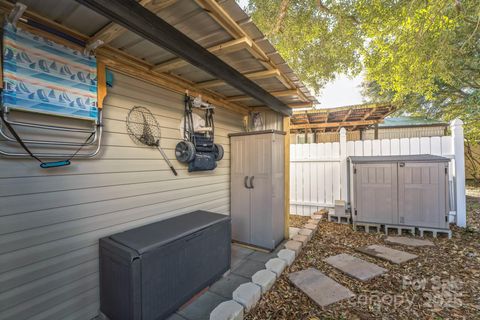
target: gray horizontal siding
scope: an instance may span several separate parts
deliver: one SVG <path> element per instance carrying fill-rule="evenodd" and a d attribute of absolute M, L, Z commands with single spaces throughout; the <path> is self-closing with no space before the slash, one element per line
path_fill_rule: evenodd
<path fill-rule="evenodd" d="M 72 166 L 43 171 L 32 159 L 13 159 L 0 158 L 0 166 L 9 170 L 0 170 L 0 319 L 89 319 L 97 315 L 99 306 L 98 289 L 98 239 L 113 233 L 198 209 L 204 209 L 229 215 L 230 200 L 229 189 L 229 167 L 230 151 L 228 133 L 242 131 L 242 116 L 222 110 L 216 110 L 216 141 L 224 146 L 225 156 L 215 171 L 188 173 L 186 166 L 177 162 L 174 155 L 174 148 L 179 139 L 179 124 L 183 114 L 183 96 L 115 73 L 115 85 L 109 91 L 104 110 L 104 137 L 100 154 L 94 159 L 73 160 Z M 149 107 L 160 122 L 162 136 L 161 143 L 167 155 L 179 173 L 175 178 L 157 150 L 135 144 L 126 133 L 125 120 L 129 110 L 134 104 Z M 23 137 L 53 138 L 24 129 L 20 131 Z M 15 144 L 1 141 L 2 149 L 19 150 Z M 43 121 L 44 117 L 39 116 L 36 121 Z"/>

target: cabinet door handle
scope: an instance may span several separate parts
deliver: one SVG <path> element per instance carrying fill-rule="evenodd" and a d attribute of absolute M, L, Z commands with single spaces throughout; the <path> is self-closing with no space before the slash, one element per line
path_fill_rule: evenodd
<path fill-rule="evenodd" d="M 250 188 L 253 189 L 254 187 L 253 183 L 254 177 L 253 175 L 251 178 L 250 176 Z"/>
<path fill-rule="evenodd" d="M 247 186 L 248 176 L 245 176 L 244 180 L 244 184 L 245 188 L 249 189 L 248 184 Z"/>

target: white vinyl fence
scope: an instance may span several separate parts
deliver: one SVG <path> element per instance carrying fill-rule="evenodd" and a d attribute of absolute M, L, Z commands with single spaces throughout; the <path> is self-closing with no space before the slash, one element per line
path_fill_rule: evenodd
<path fill-rule="evenodd" d="M 308 215 L 322 208 L 334 206 L 335 200 L 347 200 L 347 157 L 352 156 L 405 155 L 430 154 L 443 156 L 453 159 L 450 163 L 450 177 L 452 210 L 451 215 L 455 215 L 457 225 L 466 227 L 465 179 L 464 158 L 464 141 L 462 124 L 461 120 L 454 120 L 451 125 L 452 136 L 412 138 L 353 141 L 346 141 L 346 131 L 342 128 L 340 132 L 340 142 L 311 144 L 292 144 L 290 152 L 291 157 L 290 180 L 290 210 L 291 214 Z"/>

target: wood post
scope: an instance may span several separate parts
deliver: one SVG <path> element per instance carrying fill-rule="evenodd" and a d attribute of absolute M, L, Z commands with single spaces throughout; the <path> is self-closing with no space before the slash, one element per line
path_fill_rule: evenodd
<path fill-rule="evenodd" d="M 283 130 L 286 134 L 285 138 L 284 163 L 284 197 L 285 203 L 284 208 L 285 222 L 284 235 L 285 239 L 289 239 L 289 226 L 290 204 L 290 117 L 285 116 L 283 119 Z"/>
<path fill-rule="evenodd" d="M 459 119 L 455 119 L 451 124 L 452 137 L 453 141 L 452 145 L 454 158 L 454 170 L 455 192 L 456 216 L 456 224 L 460 227 L 466 227 L 466 202 L 465 179 L 464 138 L 463 125 L 463 121 Z"/>
<path fill-rule="evenodd" d="M 106 67 L 104 62 L 102 61 L 98 61 L 97 64 L 97 105 L 98 109 L 102 109 L 103 107 L 103 101 L 107 94 L 106 81 Z"/>

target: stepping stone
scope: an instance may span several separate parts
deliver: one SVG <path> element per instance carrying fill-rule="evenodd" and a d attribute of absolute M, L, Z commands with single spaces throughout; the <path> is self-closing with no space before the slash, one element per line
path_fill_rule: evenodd
<path fill-rule="evenodd" d="M 415 247 L 430 246 L 434 246 L 433 242 L 432 242 L 428 240 L 417 239 L 408 237 L 388 237 L 384 240 L 389 243 L 390 243 L 403 245 Z"/>
<path fill-rule="evenodd" d="M 293 273 L 289 275 L 289 278 L 292 283 L 320 306 L 324 307 L 342 300 L 356 296 L 349 289 L 341 285 L 318 270 L 313 268 Z"/>
<path fill-rule="evenodd" d="M 318 221 L 323 219 L 323 215 L 318 213 L 315 213 L 311 216 L 312 220 L 318 220 Z"/>
<path fill-rule="evenodd" d="M 275 283 L 276 279 L 276 275 L 272 271 L 266 270 L 260 270 L 252 276 L 252 282 L 260 286 L 263 293 L 267 292 L 273 285 Z"/>
<path fill-rule="evenodd" d="M 304 225 L 304 228 L 312 230 L 316 230 L 318 226 L 314 224 L 313 224 L 308 223 Z"/>
<path fill-rule="evenodd" d="M 302 243 L 298 241 L 290 240 L 285 243 L 284 247 L 287 249 L 294 251 L 297 257 L 300 252 L 302 247 Z"/>
<path fill-rule="evenodd" d="M 309 224 L 313 224 L 318 225 L 320 221 L 321 220 L 315 219 L 310 219 L 306 222 Z"/>
<path fill-rule="evenodd" d="M 244 307 L 246 312 L 250 311 L 258 302 L 261 296 L 261 287 L 251 282 L 240 285 L 232 294 L 234 300 L 240 304 Z"/>
<path fill-rule="evenodd" d="M 348 275 L 362 281 L 367 281 L 386 272 L 387 270 L 374 264 L 358 258 L 351 255 L 345 254 L 340 254 L 335 256 L 332 256 L 324 260 L 324 261 Z"/>
<path fill-rule="evenodd" d="M 279 277 L 286 267 L 287 265 L 285 261 L 279 258 L 272 258 L 274 259 L 270 259 L 265 265 L 266 269 L 272 272 L 278 277 Z"/>
<path fill-rule="evenodd" d="M 309 239 L 308 240 L 308 236 L 302 235 L 297 235 L 293 237 L 292 240 L 301 242 L 304 247 L 307 243 Z"/>
<path fill-rule="evenodd" d="M 400 264 L 416 258 L 418 256 L 403 251 L 397 250 L 383 246 L 377 245 L 369 245 L 371 246 L 362 247 L 357 249 L 358 251 L 378 258 L 383 259 L 396 264 Z"/>
<path fill-rule="evenodd" d="M 277 255 L 280 259 L 284 260 L 289 267 L 294 261 L 295 257 L 295 252 L 292 250 L 287 249 L 283 249 L 279 251 Z"/>
<path fill-rule="evenodd" d="M 309 229 L 300 229 L 299 233 L 297 234 L 307 236 L 309 241 L 310 241 L 313 236 L 313 230 Z"/>
<path fill-rule="evenodd" d="M 209 320 L 243 320 L 244 314 L 244 310 L 243 306 L 232 300 L 231 300 L 220 303 L 210 314 Z"/>
<path fill-rule="evenodd" d="M 289 227 L 289 238 L 291 239 L 296 235 L 297 235 L 300 230 L 300 228 L 293 227 Z"/>

